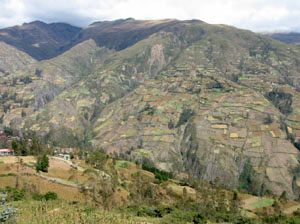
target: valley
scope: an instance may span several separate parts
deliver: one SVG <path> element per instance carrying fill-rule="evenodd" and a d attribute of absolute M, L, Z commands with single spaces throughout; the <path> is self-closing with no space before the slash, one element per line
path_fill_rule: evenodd
<path fill-rule="evenodd" d="M 49 173 L 35 174 L 34 167 L 36 162 L 27 144 L 23 157 L 26 165 L 20 173 L 20 186 L 34 192 L 27 184 L 31 182 L 41 195 L 53 190 L 64 202 L 67 210 L 72 200 L 79 204 L 88 202 L 107 207 L 123 207 L 129 204 L 151 206 L 159 198 L 165 204 L 180 204 L 187 194 L 193 202 L 203 203 L 203 191 L 215 192 L 227 198 L 240 215 L 245 212 L 255 219 L 262 220 L 265 215 L 274 215 L 279 210 L 289 216 L 297 211 L 300 194 L 299 152 L 300 148 L 300 60 L 300 47 L 296 44 L 286 44 L 252 32 L 225 25 L 213 25 L 197 20 L 143 20 L 126 19 L 113 21 L 96 22 L 82 29 L 62 24 L 45 24 L 37 22 L 0 30 L 0 129 L 9 137 L 19 139 L 20 146 L 30 139 L 38 139 L 42 146 L 41 153 L 46 153 L 47 149 L 70 148 L 82 152 L 81 161 L 66 162 L 51 156 Z M 0 187 L 15 186 L 17 160 L 0 163 L 2 175 Z M 32 39 L 34 43 L 3 35 L 3 32 L 24 32 L 31 37 L 42 30 L 48 31 Z M 139 188 L 146 190 L 151 188 L 152 196 L 149 203 L 141 200 L 150 192 L 139 192 Z M 236 190 L 240 196 L 239 206 L 230 200 Z M 92 162 L 88 156 L 98 152 L 101 159 Z M 169 178 L 158 183 L 157 172 Z M 100 194 L 94 195 L 88 190 L 91 186 Z M 58 205 L 54 201 L 51 209 L 55 210 Z M 31 51 L 32 43 L 39 51 Z M 42 206 L 37 202 L 33 202 L 32 206 Z M 112 187 L 115 192 L 105 191 Z M 37 45 L 44 40 L 46 45 Z M 202 186 L 193 185 L 193 180 Z M 99 183 L 108 183 L 96 188 Z M 12 146 L 3 144 L 2 148 Z M 187 181 L 187 187 L 181 186 Z M 284 194 L 285 200 L 279 199 Z M 216 217 L 207 217 L 212 220 Z"/>

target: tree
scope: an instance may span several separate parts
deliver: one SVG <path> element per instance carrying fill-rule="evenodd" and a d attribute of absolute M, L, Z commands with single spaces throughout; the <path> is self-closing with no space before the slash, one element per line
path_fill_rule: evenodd
<path fill-rule="evenodd" d="M 14 138 L 14 140 L 12 140 L 11 145 L 12 148 L 17 155 L 19 155 L 20 154 L 19 149 L 19 147 L 17 142 Z"/>
<path fill-rule="evenodd" d="M 283 191 L 279 198 L 280 201 L 287 201 L 287 195 L 286 191 Z"/>
<path fill-rule="evenodd" d="M 24 117 L 26 116 L 26 112 L 23 110 L 22 109 L 21 116 Z"/>
<path fill-rule="evenodd" d="M 49 164 L 49 159 L 47 155 L 45 154 L 41 156 L 39 156 L 37 157 L 36 170 L 39 174 L 40 171 L 44 172 L 48 172 Z"/>
<path fill-rule="evenodd" d="M 264 124 L 272 124 L 273 122 L 273 120 L 270 114 L 266 114 L 268 115 L 264 118 Z"/>
<path fill-rule="evenodd" d="M 104 166 L 109 158 L 107 154 L 105 153 L 103 149 L 101 149 L 99 150 L 94 152 L 90 152 L 90 154 L 88 158 L 86 158 L 86 162 L 89 164 L 91 164 L 94 168 L 102 170 L 104 167 Z"/>
<path fill-rule="evenodd" d="M 39 156 L 42 151 L 42 149 L 41 145 L 36 137 L 33 137 L 31 144 L 30 151 L 31 154 Z"/>
<path fill-rule="evenodd" d="M 83 175 L 88 177 L 88 186 L 82 186 L 81 188 L 81 192 L 85 195 L 86 199 L 91 198 L 93 202 L 99 205 L 102 205 L 104 209 L 110 209 L 114 203 L 113 196 L 117 188 L 118 181 L 116 176 L 110 176 L 98 170 L 94 169 L 86 169 L 83 173 Z"/>

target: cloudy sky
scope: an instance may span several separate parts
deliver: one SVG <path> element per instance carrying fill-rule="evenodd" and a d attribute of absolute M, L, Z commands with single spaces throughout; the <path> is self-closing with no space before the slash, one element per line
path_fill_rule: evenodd
<path fill-rule="evenodd" d="M 300 31 L 300 0 L 0 0 L 0 27 L 4 27 L 16 25 L 35 20 L 39 20 L 47 22 L 64 22 L 83 27 L 95 21 L 106 20 L 112 20 L 121 18 L 150 19 L 162 19 L 166 18 L 189 19 L 199 19 L 209 23 L 218 24 L 227 24 L 255 31 L 296 30 Z"/>

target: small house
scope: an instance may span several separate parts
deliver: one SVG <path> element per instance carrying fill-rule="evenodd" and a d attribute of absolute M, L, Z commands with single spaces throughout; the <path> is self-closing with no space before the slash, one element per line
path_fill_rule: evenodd
<path fill-rule="evenodd" d="M 58 154 L 58 158 L 59 157 L 65 160 L 70 160 L 70 155 L 66 154 Z"/>
<path fill-rule="evenodd" d="M 70 155 L 65 154 L 64 157 L 65 160 L 70 160 Z"/>
<path fill-rule="evenodd" d="M 0 149 L 0 156 L 14 156 L 14 150 L 8 149 Z"/>

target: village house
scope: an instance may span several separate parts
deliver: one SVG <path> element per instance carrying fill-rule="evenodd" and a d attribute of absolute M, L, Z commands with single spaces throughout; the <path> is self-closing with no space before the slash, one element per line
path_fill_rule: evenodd
<path fill-rule="evenodd" d="M 65 160 L 70 160 L 70 155 L 66 154 L 58 154 L 58 158 L 59 157 Z"/>
<path fill-rule="evenodd" d="M 0 156 L 14 156 L 14 150 L 8 149 L 0 149 Z"/>

